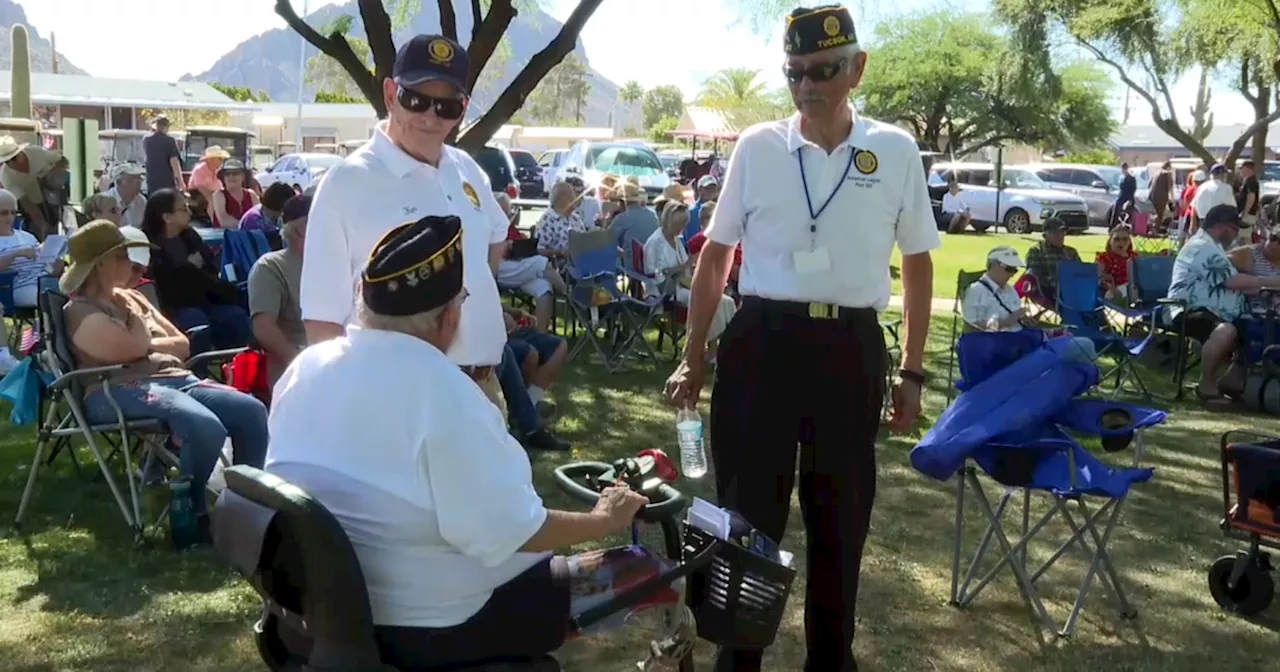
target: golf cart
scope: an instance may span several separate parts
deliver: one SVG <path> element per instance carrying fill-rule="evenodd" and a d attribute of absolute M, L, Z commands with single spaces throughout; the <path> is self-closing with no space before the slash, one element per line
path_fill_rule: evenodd
<path fill-rule="evenodd" d="M 250 166 L 251 170 L 255 172 L 261 172 L 266 170 L 275 162 L 276 158 L 275 151 L 270 145 L 251 145 L 250 151 L 252 160 Z"/>
<path fill-rule="evenodd" d="M 369 139 L 364 139 L 343 141 L 339 146 L 339 154 L 344 157 L 349 155 L 356 150 L 368 143 Z"/>
<path fill-rule="evenodd" d="M 247 167 L 252 165 L 252 158 L 249 151 L 256 136 L 254 132 L 232 127 L 202 126 L 190 126 L 185 129 L 185 142 L 182 151 L 182 165 L 185 177 L 189 179 L 191 170 L 202 161 L 207 148 L 217 146 L 230 154 L 230 158 L 240 161 Z M 257 186 L 251 172 L 247 186 L 256 191 Z"/>
<path fill-rule="evenodd" d="M 318 153 L 332 154 L 337 155 L 339 152 L 339 146 L 335 143 L 314 143 L 312 151 Z"/>
<path fill-rule="evenodd" d="M 112 173 L 115 166 L 124 163 L 145 164 L 145 157 L 142 142 L 149 131 L 124 129 L 105 129 L 98 132 L 101 165 L 99 177 L 99 188 L 104 191 L 110 187 Z"/>

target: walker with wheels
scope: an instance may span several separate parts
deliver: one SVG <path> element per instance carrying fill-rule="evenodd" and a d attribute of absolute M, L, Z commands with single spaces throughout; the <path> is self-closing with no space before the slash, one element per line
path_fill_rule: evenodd
<path fill-rule="evenodd" d="M 773 643 L 777 634 L 796 571 L 734 542 L 719 539 L 695 526 L 683 524 L 679 518 L 691 502 L 671 485 L 678 479 L 676 467 L 661 450 L 647 450 L 632 458 L 623 458 L 611 464 L 600 462 L 577 462 L 558 467 L 554 473 L 556 484 L 568 495 L 588 505 L 594 505 L 605 488 L 623 483 L 649 498 L 651 503 L 640 510 L 632 532 L 632 542 L 642 546 L 641 523 L 656 524 L 661 529 L 665 555 L 681 564 L 679 569 L 665 573 L 619 597 L 625 604 L 636 604 L 657 589 L 672 584 L 674 573 L 687 578 L 686 598 L 697 623 L 697 636 L 716 645 L 763 649 Z M 612 602 L 574 617 L 573 626 L 580 631 L 617 611 L 618 605 Z M 694 667 L 692 653 L 681 661 L 680 672 L 691 672 Z"/>
<path fill-rule="evenodd" d="M 1270 573 L 1274 570 L 1270 554 L 1263 549 L 1280 550 L 1280 438 L 1242 430 L 1233 430 L 1223 434 L 1220 441 L 1221 449 L 1224 516 L 1221 525 L 1226 536 L 1248 543 L 1248 549 L 1221 557 L 1214 562 L 1208 573 L 1209 589 L 1215 601 L 1226 611 L 1251 618 L 1266 609 L 1274 599 L 1276 585 Z"/>

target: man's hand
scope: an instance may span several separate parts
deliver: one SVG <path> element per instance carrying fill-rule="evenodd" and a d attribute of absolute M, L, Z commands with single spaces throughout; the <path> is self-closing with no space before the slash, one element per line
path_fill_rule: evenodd
<path fill-rule="evenodd" d="M 892 432 L 904 432 L 910 429 L 918 418 L 921 408 L 920 400 L 921 392 L 921 386 L 915 382 L 899 379 L 895 383 L 891 393 L 892 401 L 892 411 L 889 426 Z"/>
<path fill-rule="evenodd" d="M 538 329 L 540 325 L 536 315 L 532 314 L 527 311 L 521 310 L 519 313 L 519 319 L 525 321 L 527 327 L 533 329 Z"/>
<path fill-rule="evenodd" d="M 607 520 L 611 531 L 618 531 L 626 529 L 631 525 L 640 509 L 648 503 L 648 499 L 625 486 L 612 486 L 603 490 L 594 508 L 593 513 Z"/>
<path fill-rule="evenodd" d="M 674 373 L 668 378 L 665 388 L 665 402 L 670 406 L 677 408 L 692 408 L 696 405 L 705 382 L 705 365 L 700 358 L 693 360 L 685 358 L 678 366 Z"/>
<path fill-rule="evenodd" d="M 514 318 L 508 313 L 504 311 L 503 316 L 506 332 L 508 334 L 510 334 L 516 330 L 517 324 Z"/>

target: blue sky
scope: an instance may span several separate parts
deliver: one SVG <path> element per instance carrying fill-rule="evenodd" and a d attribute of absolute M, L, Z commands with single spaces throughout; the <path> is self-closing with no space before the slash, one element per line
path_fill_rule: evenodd
<path fill-rule="evenodd" d="M 31 21 L 44 37 L 56 32 L 59 52 L 84 69 L 98 76 L 173 80 L 186 73 L 204 71 L 219 57 L 253 35 L 284 24 L 273 12 L 273 0 L 19 0 Z M 605 0 L 584 29 L 582 39 L 592 66 L 618 84 L 633 79 L 648 87 L 675 83 L 691 98 L 706 77 L 725 67 L 756 67 L 770 86 L 781 86 L 779 30 L 771 29 L 758 32 L 737 17 L 736 0 Z M 945 6 L 961 10 L 985 10 L 988 0 L 847 0 L 864 35 L 869 35 L 876 21 L 898 13 Z M 1253 114 L 1244 100 L 1224 83 L 1214 87 L 1213 110 L 1218 124 L 1248 122 Z M 1174 100 L 1184 121 L 1195 98 L 1196 76 L 1186 76 L 1175 85 Z M 544 5 L 556 19 L 566 19 L 578 0 L 543 0 Z M 1130 123 L 1150 123 L 1149 107 L 1135 95 L 1130 100 Z M 1119 118 L 1125 90 L 1117 85 L 1113 103 Z M 311 11 L 334 0 L 310 0 Z M 294 0 L 294 7 L 301 11 L 304 0 Z"/>

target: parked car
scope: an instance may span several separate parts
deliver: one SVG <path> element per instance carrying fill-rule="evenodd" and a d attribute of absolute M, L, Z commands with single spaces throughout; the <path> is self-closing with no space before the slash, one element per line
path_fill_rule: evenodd
<path fill-rule="evenodd" d="M 659 196 L 672 181 L 657 155 L 648 147 L 642 144 L 580 141 L 569 150 L 560 171 L 574 169 L 590 188 L 599 184 L 604 175 L 613 174 L 625 178 L 636 178 L 650 201 Z"/>
<path fill-rule="evenodd" d="M 527 150 L 513 149 L 510 153 L 515 163 L 519 194 L 521 198 L 532 199 L 541 198 L 545 195 L 542 170 L 533 154 Z"/>
<path fill-rule="evenodd" d="M 568 153 L 568 149 L 553 149 L 543 152 L 538 158 L 538 165 L 540 166 L 543 182 L 543 193 L 549 193 L 551 187 L 558 176 L 559 171 L 563 166 Z"/>
<path fill-rule="evenodd" d="M 1055 163 L 1051 164 L 1032 164 L 1017 167 L 1031 170 L 1051 188 L 1080 196 L 1087 203 L 1090 225 L 1109 228 L 1123 175 L 1121 168 L 1101 165 Z M 1155 212 L 1147 199 L 1135 199 L 1139 211 Z"/>
<path fill-rule="evenodd" d="M 342 161 L 341 157 L 325 153 L 297 153 L 283 156 L 277 160 L 268 168 L 255 176 L 259 184 L 264 188 L 275 183 L 284 183 L 299 192 L 303 192 L 318 182 L 328 170 Z"/>
<path fill-rule="evenodd" d="M 516 177 L 517 173 L 516 164 L 510 151 L 505 147 L 495 144 L 489 144 L 475 152 L 473 157 L 489 178 L 491 189 L 494 193 L 506 193 L 509 198 L 514 199 L 519 198 L 519 183 Z"/>
<path fill-rule="evenodd" d="M 1051 216 L 1061 219 L 1072 234 L 1088 230 L 1089 218 L 1085 201 L 1077 195 L 1052 189 L 1031 170 L 1015 167 L 1005 167 L 1003 171 L 1003 188 L 997 189 L 994 179 L 995 165 L 984 163 L 935 163 L 929 170 L 928 183 L 932 197 L 945 191 L 948 180 L 954 177 L 960 185 L 972 214 L 975 225 L 982 227 L 998 223 L 1012 233 L 1028 233 L 1041 227 L 1044 220 Z M 999 197 L 999 212 L 997 212 L 997 193 Z"/>

